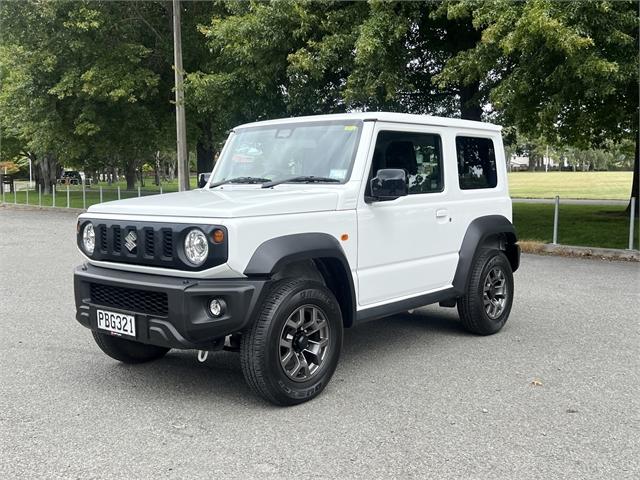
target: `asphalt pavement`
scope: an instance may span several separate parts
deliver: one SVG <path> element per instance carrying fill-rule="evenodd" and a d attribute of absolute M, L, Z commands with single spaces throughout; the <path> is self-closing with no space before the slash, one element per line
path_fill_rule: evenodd
<path fill-rule="evenodd" d="M 157 363 L 125 367 L 105 356 L 74 318 L 72 268 L 82 260 L 75 246 L 75 216 L 68 212 L 0 208 L 0 478 L 105 478 L 318 479 L 437 478 L 486 479 L 569 478 L 636 479 L 640 477 L 640 264 L 526 255 L 515 277 L 517 291 L 511 316 L 501 333 L 486 338 L 469 335 L 460 328 L 455 309 L 431 307 L 374 322 L 346 331 L 342 359 L 330 384 L 317 400 L 292 408 L 276 408 L 253 396 L 244 382 L 237 353 L 218 352 L 199 365 L 194 352 L 173 351 Z"/>

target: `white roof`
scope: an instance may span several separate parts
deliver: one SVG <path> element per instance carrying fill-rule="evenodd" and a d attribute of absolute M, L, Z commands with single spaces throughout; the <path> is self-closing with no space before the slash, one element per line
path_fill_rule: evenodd
<path fill-rule="evenodd" d="M 501 126 L 489 123 L 453 118 L 441 117 L 426 115 L 386 112 L 358 112 L 353 113 L 321 115 L 285 118 L 255 122 L 241 125 L 235 128 L 242 128 L 258 126 L 266 126 L 287 123 L 287 124 L 300 122 L 319 121 L 347 121 L 351 120 L 372 121 L 379 121 L 414 124 L 463 128 L 497 131 L 501 131 Z"/>

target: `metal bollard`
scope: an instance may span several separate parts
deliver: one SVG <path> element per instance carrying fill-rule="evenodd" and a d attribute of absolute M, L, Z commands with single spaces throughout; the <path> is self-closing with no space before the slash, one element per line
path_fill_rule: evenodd
<path fill-rule="evenodd" d="M 82 185 L 82 189 L 83 205 L 83 209 L 86 209 L 86 194 L 85 187 L 85 183 L 83 180 Z"/>
<path fill-rule="evenodd" d="M 552 243 L 555 245 L 559 244 L 558 243 L 558 236 L 559 204 L 559 196 L 556 196 L 555 199 L 554 223 L 553 228 L 553 239 Z"/>
<path fill-rule="evenodd" d="M 142 196 L 141 195 L 141 188 L 142 187 L 138 186 L 138 197 Z"/>
<path fill-rule="evenodd" d="M 26 190 L 26 204 L 29 205 L 29 185 Z"/>
<path fill-rule="evenodd" d="M 160 195 L 164 194 L 163 193 L 163 189 L 161 184 L 160 186 Z"/>
<path fill-rule="evenodd" d="M 56 189 L 55 184 L 52 184 L 52 207 L 54 207 L 56 206 L 55 202 L 56 198 Z"/>
<path fill-rule="evenodd" d="M 67 208 L 70 208 L 70 187 L 68 183 L 67 185 L 67 190 L 66 188 L 67 198 Z"/>
<path fill-rule="evenodd" d="M 17 190 L 14 185 L 14 204 L 17 204 Z"/>
<path fill-rule="evenodd" d="M 117 197 L 119 201 L 121 198 L 120 186 L 118 186 L 117 189 Z"/>
<path fill-rule="evenodd" d="M 39 207 L 43 206 L 42 205 L 42 185 L 40 184 L 38 184 L 39 199 L 38 202 Z"/>
<path fill-rule="evenodd" d="M 636 199 L 635 197 L 632 197 L 630 203 L 630 217 L 629 236 L 629 240 L 628 249 L 633 250 L 634 243 L 635 223 Z"/>
<path fill-rule="evenodd" d="M 100 203 L 103 203 L 103 193 L 102 186 L 100 186 L 99 189 L 99 197 Z"/>

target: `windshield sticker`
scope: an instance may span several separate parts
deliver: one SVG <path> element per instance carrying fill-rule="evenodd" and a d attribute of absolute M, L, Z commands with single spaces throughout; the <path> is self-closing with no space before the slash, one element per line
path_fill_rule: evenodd
<path fill-rule="evenodd" d="M 350 126 L 346 126 L 344 127 L 344 131 L 355 131 L 357 128 L 357 126 L 351 125 Z"/>
<path fill-rule="evenodd" d="M 347 171 L 346 169 L 331 169 L 330 172 L 330 177 L 335 179 L 344 180 L 346 175 Z"/>

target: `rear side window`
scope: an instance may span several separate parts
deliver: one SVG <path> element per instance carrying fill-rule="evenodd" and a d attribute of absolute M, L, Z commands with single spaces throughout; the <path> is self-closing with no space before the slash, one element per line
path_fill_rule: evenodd
<path fill-rule="evenodd" d="M 458 136 L 456 139 L 456 144 L 458 165 L 459 185 L 461 189 L 466 190 L 473 189 L 494 188 L 497 184 L 497 177 L 495 153 L 492 139 L 474 137 Z"/>

